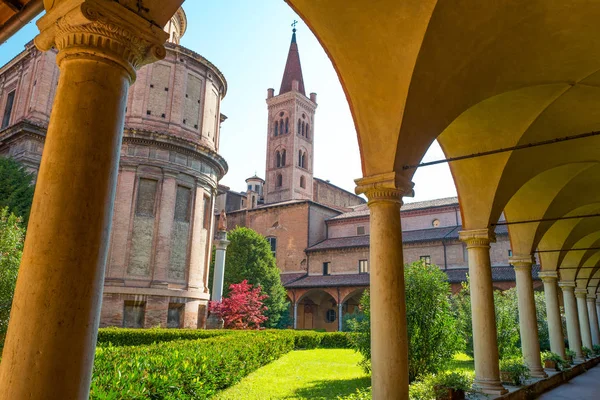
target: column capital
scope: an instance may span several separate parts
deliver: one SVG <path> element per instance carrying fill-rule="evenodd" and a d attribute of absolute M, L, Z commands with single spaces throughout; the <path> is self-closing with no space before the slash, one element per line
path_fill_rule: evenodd
<path fill-rule="evenodd" d="M 597 298 L 596 294 L 589 294 L 588 292 L 587 297 L 587 301 L 592 303 L 596 303 L 595 302 Z"/>
<path fill-rule="evenodd" d="M 91 59 L 114 63 L 124 68 L 130 76 L 131 82 L 135 81 L 135 71 L 145 64 L 159 60 L 167 56 L 164 44 L 169 35 L 163 29 L 116 2 L 111 0 L 65 0 L 53 2 L 51 6 L 47 5 L 47 13 L 36 22 L 41 33 L 34 39 L 35 46 L 42 52 L 54 47 L 58 50 L 57 63 L 60 67 L 62 61 L 69 59 Z"/>
<path fill-rule="evenodd" d="M 541 280 L 545 283 L 553 283 L 557 282 L 558 278 L 558 273 L 555 271 L 540 271 L 538 275 Z"/>
<path fill-rule="evenodd" d="M 586 298 L 588 294 L 588 293 L 587 289 L 583 288 L 575 288 L 574 291 L 576 297 L 579 298 Z"/>
<path fill-rule="evenodd" d="M 356 185 L 355 194 L 365 194 L 369 200 L 368 203 L 372 204 L 375 202 L 384 201 L 401 203 L 403 196 L 414 197 L 413 183 L 405 177 L 395 172 L 381 174 L 368 176 L 355 180 Z"/>
<path fill-rule="evenodd" d="M 459 232 L 459 239 L 467 244 L 467 248 L 476 247 L 489 247 L 491 243 L 496 242 L 495 233 L 489 228 L 482 229 L 464 230 Z"/>
<path fill-rule="evenodd" d="M 532 255 L 518 254 L 509 257 L 509 264 L 511 264 L 516 271 L 520 270 L 524 270 L 531 271 L 532 266 L 534 261 Z"/>
<path fill-rule="evenodd" d="M 560 281 L 559 280 L 558 285 L 563 291 L 568 291 L 573 292 L 576 286 L 576 283 L 573 281 Z"/>

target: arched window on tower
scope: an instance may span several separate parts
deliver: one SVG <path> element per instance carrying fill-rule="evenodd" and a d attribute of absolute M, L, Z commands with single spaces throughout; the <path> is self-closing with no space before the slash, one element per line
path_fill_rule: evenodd
<path fill-rule="evenodd" d="M 299 118 L 298 121 L 297 134 L 301 134 L 301 121 Z"/>
<path fill-rule="evenodd" d="M 284 150 L 286 149 L 282 150 L 281 155 L 281 167 L 284 167 L 286 164 L 286 150 Z"/>
<path fill-rule="evenodd" d="M 281 154 L 278 150 L 276 153 L 275 167 L 281 167 L 281 163 L 282 159 Z"/>
<path fill-rule="evenodd" d="M 302 176 L 300 178 L 300 187 L 302 188 L 306 188 L 306 185 L 305 178 L 306 177 Z"/>
<path fill-rule="evenodd" d="M 289 119 L 290 118 L 286 117 L 285 122 L 285 133 L 288 133 L 289 131 Z"/>
<path fill-rule="evenodd" d="M 302 134 L 301 132 L 302 136 L 305 136 L 305 123 L 306 122 L 302 121 L 302 130 L 301 128 Z"/>
<path fill-rule="evenodd" d="M 279 124 L 279 128 L 280 134 L 283 134 L 284 132 L 284 123 L 283 119 L 280 119 Z"/>
<path fill-rule="evenodd" d="M 278 136 L 278 127 L 279 125 L 277 121 L 275 121 L 274 126 L 274 136 Z"/>
<path fill-rule="evenodd" d="M 300 149 L 298 152 L 298 166 L 301 167 L 302 165 L 302 152 Z"/>
<path fill-rule="evenodd" d="M 277 174 L 276 179 L 276 187 L 282 187 L 282 176 L 281 174 Z"/>
<path fill-rule="evenodd" d="M 306 152 L 303 152 L 301 158 L 301 166 L 302 168 L 306 168 Z"/>
<path fill-rule="evenodd" d="M 309 138 L 310 126 L 307 122 L 306 127 L 305 137 L 308 139 Z"/>

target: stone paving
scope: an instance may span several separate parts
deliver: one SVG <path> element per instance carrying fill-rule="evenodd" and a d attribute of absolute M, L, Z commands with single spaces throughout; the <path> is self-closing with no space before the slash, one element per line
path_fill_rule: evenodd
<path fill-rule="evenodd" d="M 600 365 L 599 365 L 576 377 L 556 388 L 538 397 L 539 400 L 560 400 L 564 399 L 573 400 L 596 400 L 600 399 Z"/>

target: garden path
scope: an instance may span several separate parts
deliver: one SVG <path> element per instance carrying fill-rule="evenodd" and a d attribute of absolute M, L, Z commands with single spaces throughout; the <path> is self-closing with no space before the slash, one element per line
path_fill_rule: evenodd
<path fill-rule="evenodd" d="M 539 397 L 538 400 L 596 400 L 600 399 L 600 365 L 591 369 L 585 373 L 576 377 Z"/>

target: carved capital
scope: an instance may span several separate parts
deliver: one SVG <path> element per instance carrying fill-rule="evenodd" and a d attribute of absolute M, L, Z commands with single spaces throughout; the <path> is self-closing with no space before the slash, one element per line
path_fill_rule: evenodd
<path fill-rule="evenodd" d="M 588 294 L 587 297 L 587 301 L 590 303 L 595 303 L 597 298 L 598 297 L 594 294 Z"/>
<path fill-rule="evenodd" d="M 587 289 L 583 288 L 575 288 L 574 291 L 576 297 L 579 298 L 586 298 L 588 294 L 588 293 Z"/>
<path fill-rule="evenodd" d="M 467 244 L 467 248 L 482 247 L 489 247 L 491 242 L 492 243 L 496 241 L 495 233 L 489 228 L 481 229 L 459 231 L 459 239 Z"/>
<path fill-rule="evenodd" d="M 573 292 L 576 286 L 576 283 L 573 281 L 559 281 L 558 284 L 560 288 L 564 291 L 568 291 Z"/>
<path fill-rule="evenodd" d="M 545 283 L 556 283 L 558 280 L 558 275 L 556 271 L 543 271 L 538 274 L 538 275 L 541 280 Z"/>
<path fill-rule="evenodd" d="M 532 266 L 534 261 L 532 255 L 519 255 L 517 254 L 509 257 L 509 263 L 514 267 L 515 271 L 523 271 L 521 270 L 531 271 Z"/>
<path fill-rule="evenodd" d="M 407 196 L 411 197 L 414 196 L 414 184 L 403 176 L 393 172 L 389 173 L 374 175 L 355 180 L 356 185 L 355 194 L 365 194 L 369 200 L 368 203 L 370 205 L 376 202 L 391 202 L 402 203 L 402 197 Z"/>
<path fill-rule="evenodd" d="M 163 29 L 112 0 L 64 0 L 49 7 L 46 15 L 39 19 L 37 23 L 40 33 L 34 40 L 36 47 L 42 51 L 46 51 L 53 47 L 58 50 L 57 63 L 59 67 L 63 61 L 71 59 L 94 59 L 117 64 L 125 69 L 133 82 L 136 76 L 135 71 L 145 64 L 165 58 L 166 52 L 164 45 L 168 35 Z"/>

